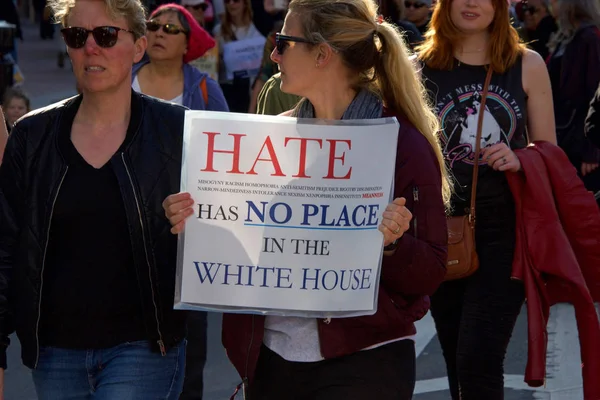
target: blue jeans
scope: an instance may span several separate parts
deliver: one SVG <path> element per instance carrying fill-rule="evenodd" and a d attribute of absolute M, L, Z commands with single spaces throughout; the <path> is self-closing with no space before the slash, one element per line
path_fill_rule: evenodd
<path fill-rule="evenodd" d="M 102 350 L 76 350 L 48 347 L 41 348 L 38 366 L 32 373 L 34 383 L 39 400 L 149 400 L 156 399 L 177 400 L 182 390 L 185 367 L 185 341 L 168 351 L 166 356 L 151 352 L 148 341 L 137 341 Z"/>

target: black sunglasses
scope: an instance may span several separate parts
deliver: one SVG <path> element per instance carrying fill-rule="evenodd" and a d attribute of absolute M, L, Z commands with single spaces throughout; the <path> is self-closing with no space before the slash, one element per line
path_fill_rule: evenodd
<path fill-rule="evenodd" d="M 537 12 L 537 8 L 535 6 L 531 6 L 527 4 L 526 3 L 523 7 L 523 12 L 526 13 L 534 14 Z"/>
<path fill-rule="evenodd" d="M 199 10 L 206 11 L 206 10 L 208 7 L 209 6 L 205 3 L 200 3 L 202 4 L 192 5 L 185 5 L 184 7 L 187 9 L 191 8 L 197 11 Z"/>
<path fill-rule="evenodd" d="M 180 27 L 176 25 L 172 24 L 165 24 L 163 25 L 155 21 L 151 20 L 146 22 L 146 27 L 148 31 L 154 32 L 158 31 L 161 27 L 164 33 L 172 35 L 176 35 L 180 33 L 183 33 L 187 35 L 187 31 Z"/>
<path fill-rule="evenodd" d="M 405 1 L 405 8 L 413 8 L 418 9 L 422 8 L 426 6 L 426 4 L 417 2 L 413 2 Z"/>
<path fill-rule="evenodd" d="M 101 26 L 90 30 L 80 27 L 69 27 L 61 29 L 62 35 L 67 46 L 74 49 L 83 48 L 91 32 L 97 45 L 104 48 L 108 48 L 112 47 L 117 43 L 119 30 L 131 33 L 135 35 L 133 31 L 113 26 Z"/>
<path fill-rule="evenodd" d="M 307 39 L 299 37 L 284 35 L 277 33 L 275 39 L 276 47 L 278 54 L 283 55 L 285 51 L 290 45 L 290 43 L 300 43 L 315 44 L 315 43 Z"/>

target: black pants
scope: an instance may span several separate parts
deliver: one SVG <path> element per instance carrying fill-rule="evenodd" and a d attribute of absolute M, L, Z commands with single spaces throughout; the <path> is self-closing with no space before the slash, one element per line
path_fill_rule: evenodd
<path fill-rule="evenodd" d="M 481 267 L 474 275 L 465 279 L 443 283 L 432 298 L 431 310 L 446 363 L 450 389 L 453 400 L 502 400 L 504 396 L 503 366 L 507 347 L 517 318 L 524 300 L 524 287 L 520 281 L 511 280 L 511 275 L 515 237 L 514 209 L 512 205 L 498 209 L 477 211 L 476 245 Z"/>
<path fill-rule="evenodd" d="M 183 391 L 180 396 L 180 400 L 201 400 L 203 395 L 203 370 L 205 365 L 207 353 L 207 314 L 204 312 L 190 312 L 187 323 L 187 335 L 186 364 L 185 377 Z"/>
<path fill-rule="evenodd" d="M 249 78 L 237 78 L 231 83 L 224 83 L 220 85 L 223 93 L 228 105 L 230 112 L 241 113 L 248 113 L 250 102 L 250 82 Z"/>
<path fill-rule="evenodd" d="M 254 382 L 249 389 L 250 400 L 362 400 L 368 399 L 387 400 L 411 400 L 415 384 L 415 348 L 413 340 L 402 340 L 375 349 L 362 351 L 347 356 L 316 362 L 305 363 L 287 361 L 263 345 L 259 359 Z"/>

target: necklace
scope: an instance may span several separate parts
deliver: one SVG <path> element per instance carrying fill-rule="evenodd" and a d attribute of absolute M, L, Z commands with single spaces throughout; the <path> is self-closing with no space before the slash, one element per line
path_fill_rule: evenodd
<path fill-rule="evenodd" d="M 486 51 L 486 48 L 477 48 L 479 49 L 470 50 L 466 51 L 461 49 L 461 50 L 457 52 L 458 55 L 473 54 L 482 53 L 480 52 Z M 458 56 L 456 54 L 455 57 L 456 58 L 458 62 L 458 66 L 462 65 L 461 64 L 461 62 Z"/>
<path fill-rule="evenodd" d="M 479 49 L 464 51 L 466 50 L 462 50 L 461 49 L 460 54 L 468 54 L 477 53 L 481 52 L 485 50 L 485 48 L 479 48 Z"/>

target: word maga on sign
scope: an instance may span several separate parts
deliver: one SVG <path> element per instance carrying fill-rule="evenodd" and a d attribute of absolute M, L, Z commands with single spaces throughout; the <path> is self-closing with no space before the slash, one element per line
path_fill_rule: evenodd
<path fill-rule="evenodd" d="M 378 230 L 382 214 L 391 197 L 399 125 L 395 118 L 359 121 L 325 121 L 187 110 L 186 117 L 181 190 L 191 193 L 195 202 L 194 215 L 187 220 L 185 230 L 179 237 L 178 270 L 175 309 L 203 309 L 276 315 L 315 317 L 368 315 L 376 311 L 383 237 Z"/>

